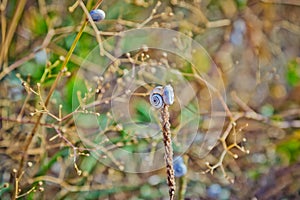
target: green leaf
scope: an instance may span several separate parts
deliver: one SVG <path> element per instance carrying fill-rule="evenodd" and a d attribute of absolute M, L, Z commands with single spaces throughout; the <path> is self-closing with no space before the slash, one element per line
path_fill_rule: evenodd
<path fill-rule="evenodd" d="M 295 86 L 299 83 L 300 79 L 300 67 L 299 63 L 295 60 L 293 60 L 288 63 L 288 68 L 286 74 L 286 79 L 289 85 L 291 86 Z"/>
<path fill-rule="evenodd" d="M 236 3 L 238 8 L 241 9 L 245 8 L 247 5 L 247 0 L 237 0 L 235 1 Z"/>
<path fill-rule="evenodd" d="M 65 103 L 63 106 L 70 112 L 76 109 L 79 105 L 79 101 L 77 96 L 77 92 L 80 92 L 82 97 L 87 91 L 87 89 L 84 80 L 79 78 L 80 77 L 72 77 L 66 85 L 64 89 L 64 93 L 65 97 L 66 98 Z"/>
<path fill-rule="evenodd" d="M 44 164 L 41 166 L 39 171 L 36 175 L 36 176 L 40 176 L 45 175 L 47 171 L 51 168 L 53 164 L 57 162 L 57 158 L 60 157 L 66 157 L 69 153 L 69 148 L 64 148 L 58 152 L 54 155 L 53 155 L 49 161 L 45 160 L 44 159 Z"/>
<path fill-rule="evenodd" d="M 289 140 L 288 140 L 281 144 L 277 147 L 277 151 L 285 158 L 287 158 L 289 163 L 291 163 L 295 162 L 299 160 L 300 152 L 300 142 L 297 138 L 293 138 Z"/>
<path fill-rule="evenodd" d="M 151 122 L 151 118 L 149 110 L 150 110 L 149 106 L 145 106 L 147 105 L 147 103 L 143 101 L 138 101 L 140 102 L 137 102 L 135 106 L 136 108 L 136 116 L 135 116 L 138 122 Z"/>
<path fill-rule="evenodd" d="M 33 80 L 37 81 L 41 78 L 44 71 L 44 68 L 32 61 L 31 61 L 24 63 L 19 69 L 20 74 L 24 77 L 27 77 L 29 74 Z"/>

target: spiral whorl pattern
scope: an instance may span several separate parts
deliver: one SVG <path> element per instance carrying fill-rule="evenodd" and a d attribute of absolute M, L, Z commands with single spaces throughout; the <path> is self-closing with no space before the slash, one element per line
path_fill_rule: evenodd
<path fill-rule="evenodd" d="M 164 104 L 168 105 L 172 105 L 174 102 L 174 91 L 171 85 L 166 85 L 165 87 L 159 86 L 155 87 L 151 92 L 150 95 L 150 102 L 152 106 L 158 109 L 162 108 L 164 105 Z"/>
<path fill-rule="evenodd" d="M 173 200 L 174 198 L 176 186 L 175 185 L 174 171 L 173 164 L 173 153 L 171 137 L 170 124 L 169 120 L 169 116 L 168 105 L 165 104 L 163 107 L 162 111 L 161 109 L 162 122 L 162 126 L 163 138 L 165 149 L 165 158 L 167 174 L 167 181 L 169 188 L 169 192 L 170 200 Z"/>
<path fill-rule="evenodd" d="M 150 96 L 150 102 L 152 106 L 158 109 L 160 108 L 164 105 L 163 98 L 160 94 L 153 94 L 151 95 Z"/>
<path fill-rule="evenodd" d="M 162 95 L 163 93 L 163 88 L 162 86 L 158 86 L 154 88 L 151 92 L 149 97 L 151 105 L 157 109 L 159 109 L 163 107 L 164 103 Z"/>

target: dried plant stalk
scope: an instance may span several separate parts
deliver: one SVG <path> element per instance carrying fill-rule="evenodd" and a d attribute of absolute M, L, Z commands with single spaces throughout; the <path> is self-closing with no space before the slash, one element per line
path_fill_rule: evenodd
<path fill-rule="evenodd" d="M 174 198 L 176 186 L 175 185 L 175 181 L 173 165 L 173 151 L 172 144 L 170 127 L 168 105 L 165 104 L 162 109 L 161 111 L 162 121 L 162 126 L 163 138 L 165 149 L 165 158 L 167 173 L 167 181 L 169 188 L 169 192 L 170 200 L 173 200 Z"/>
<path fill-rule="evenodd" d="M 186 176 L 182 176 L 182 178 L 181 176 L 179 180 L 178 195 L 178 200 L 184 200 L 185 192 L 186 194 L 187 183 Z"/>

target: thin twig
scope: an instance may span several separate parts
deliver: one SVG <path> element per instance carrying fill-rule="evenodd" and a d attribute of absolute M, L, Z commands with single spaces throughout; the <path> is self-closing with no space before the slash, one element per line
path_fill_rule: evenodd
<path fill-rule="evenodd" d="M 139 23 L 138 28 L 142 28 L 143 27 L 154 18 L 154 16 L 156 13 L 158 8 L 161 4 L 161 3 L 159 0 L 153 9 L 150 16 L 140 24 Z"/>
<path fill-rule="evenodd" d="M 24 57 L 19 60 L 18 60 L 3 70 L 0 74 L 0 80 L 1 80 L 8 74 L 12 71 L 14 70 L 26 62 L 34 58 L 38 50 L 37 50 L 33 52 Z M 54 30 L 49 30 L 49 31 L 42 44 L 40 49 L 42 49 L 46 48 L 49 44 L 51 40 L 55 33 Z"/>
<path fill-rule="evenodd" d="M 66 69 L 66 66 L 76 46 L 76 45 L 80 38 L 84 30 L 84 29 L 88 22 L 89 21 L 85 20 L 81 27 L 81 28 L 76 37 L 67 55 L 66 56 L 64 61 L 61 67 L 60 71 L 57 76 L 53 84 L 52 85 L 44 103 L 45 107 L 47 107 L 50 101 L 50 99 L 59 81 L 63 74 Z M 28 154 L 27 156 L 27 151 L 31 143 L 33 138 L 34 138 L 35 134 L 38 129 L 40 122 L 41 118 L 42 120 L 43 113 L 40 113 L 34 126 L 34 127 L 31 132 L 28 136 L 26 140 L 24 145 L 23 154 L 20 161 L 17 173 L 18 178 L 22 173 L 23 171 L 24 164 L 26 161 Z M 13 199 L 16 199 L 18 191 L 15 190 L 13 197 Z M 16 188 L 16 184 L 15 187 Z"/>
<path fill-rule="evenodd" d="M 2 1 L 1 2 L 0 7 L 1 17 L 0 15 L 1 19 L 1 37 L 2 35 L 1 39 L 2 37 L 1 43 L 1 47 L 4 43 L 6 38 L 6 32 L 7 20 L 5 14 L 6 13 L 5 10 L 6 9 L 8 0 L 4 0 Z M 0 68 L 1 70 L 1 65 Z"/>
<path fill-rule="evenodd" d="M 278 4 L 282 4 L 291 5 L 300 6 L 300 4 L 299 0 L 260 0 L 264 3 L 269 3 Z"/>
<path fill-rule="evenodd" d="M 16 10 L 15 10 L 13 18 L 10 26 L 6 36 L 5 36 L 6 38 L 3 45 L 2 44 L 0 55 L 0 68 L 1 68 L 3 63 L 6 59 L 8 52 L 9 47 L 18 24 L 18 22 L 20 19 L 22 15 L 25 5 L 27 1 L 25 0 L 21 0 L 17 2 L 19 3 L 18 4 Z"/>
<path fill-rule="evenodd" d="M 179 179 L 178 195 L 178 200 L 184 200 L 185 195 L 187 186 L 187 182 L 186 175 L 182 176 Z M 184 162 L 187 162 L 187 158 L 186 160 L 187 157 L 184 157 Z"/>

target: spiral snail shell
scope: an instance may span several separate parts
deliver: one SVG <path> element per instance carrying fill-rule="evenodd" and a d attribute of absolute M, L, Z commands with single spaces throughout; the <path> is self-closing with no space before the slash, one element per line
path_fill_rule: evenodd
<path fill-rule="evenodd" d="M 156 87 L 151 91 L 150 96 L 150 102 L 152 106 L 158 109 L 162 107 L 163 107 L 164 104 L 162 95 L 163 89 L 163 87 L 162 86 L 158 86 Z"/>
<path fill-rule="evenodd" d="M 174 93 L 173 89 L 171 85 L 168 85 L 164 87 L 160 86 L 158 86 L 153 89 L 150 94 L 150 102 L 152 106 L 158 109 L 163 107 L 165 103 L 167 105 L 172 105 L 174 102 Z"/>

